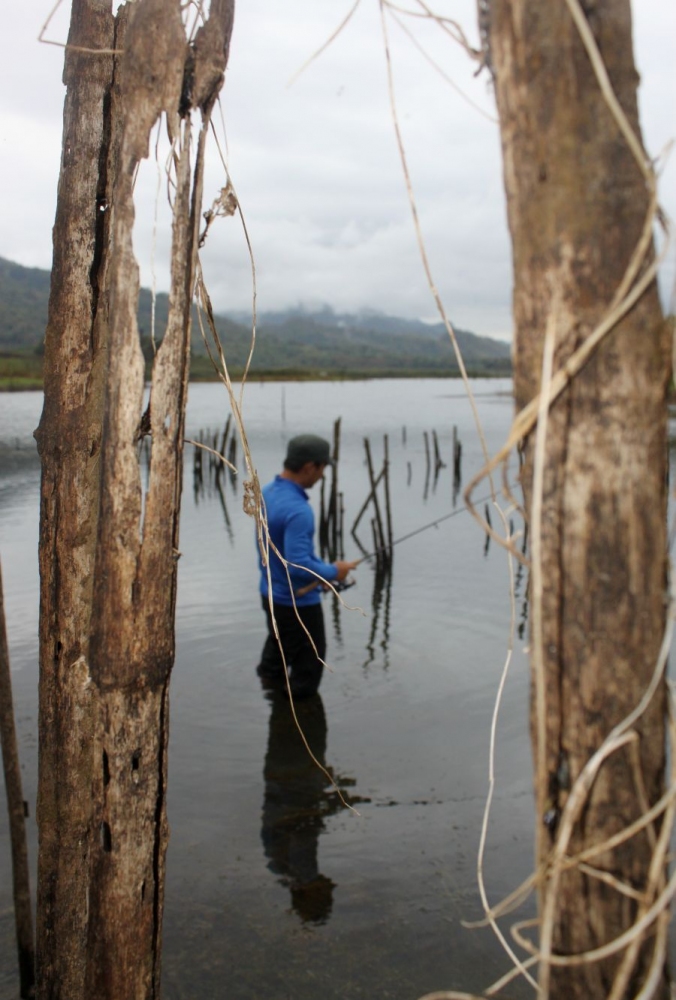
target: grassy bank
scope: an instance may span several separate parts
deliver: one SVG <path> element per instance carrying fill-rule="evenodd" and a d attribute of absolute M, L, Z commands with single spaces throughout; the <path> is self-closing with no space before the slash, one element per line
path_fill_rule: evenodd
<path fill-rule="evenodd" d="M 458 368 L 447 366 L 425 368 L 356 368 L 352 369 L 321 367 L 254 368 L 249 372 L 248 379 L 253 382 L 268 381 L 329 381 L 392 378 L 459 378 Z M 42 357 L 30 351 L 17 350 L 10 352 L 0 352 L 0 392 L 42 389 Z M 196 382 L 213 382 L 218 380 L 210 361 L 206 356 L 196 355 L 192 357 L 190 380 Z M 469 370 L 470 377 L 506 377 L 511 373 L 502 365 L 477 365 Z M 233 367 L 230 373 L 232 380 L 239 381 L 244 373 L 242 367 Z M 150 365 L 146 366 L 146 379 L 150 378 Z"/>
<path fill-rule="evenodd" d="M 42 375 L 42 369 L 43 359 L 32 351 L 25 351 L 18 350 L 0 352 L 0 391 L 21 391 L 41 389 L 43 384 Z"/>

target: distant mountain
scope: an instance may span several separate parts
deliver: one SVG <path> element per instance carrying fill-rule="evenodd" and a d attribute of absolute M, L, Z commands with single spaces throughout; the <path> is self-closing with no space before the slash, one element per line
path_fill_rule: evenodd
<path fill-rule="evenodd" d="M 300 307 L 286 312 L 266 312 L 258 317 L 256 347 L 251 372 L 262 374 L 288 372 L 344 375 L 457 374 L 457 365 L 444 325 L 397 318 L 367 309 L 357 314 L 335 313 L 329 306 L 315 311 Z M 0 257 L 0 351 L 40 349 L 46 325 L 50 275 L 48 271 L 26 268 Z M 466 367 L 474 374 L 509 374 L 511 370 L 510 348 L 507 344 L 456 329 Z M 251 341 L 250 318 L 245 314 L 235 313 L 230 317 L 217 315 L 216 324 L 231 371 L 235 375 L 245 365 Z M 146 351 L 150 342 L 152 293 L 142 288 L 139 303 L 139 327 Z M 161 337 L 168 311 L 168 295 L 161 293 L 156 296 L 155 311 L 156 337 Z M 193 322 L 193 353 L 198 356 L 206 354 L 197 323 Z M 208 377 L 208 364 L 197 357 L 193 369 Z"/>
<path fill-rule="evenodd" d="M 50 282 L 50 271 L 31 268 L 26 268 L 0 257 L 0 348 L 33 347 L 38 345 L 43 338 L 46 325 Z"/>
<path fill-rule="evenodd" d="M 285 311 L 262 312 L 258 317 L 259 328 L 286 327 L 294 323 L 302 328 L 313 324 L 319 329 L 330 329 L 343 331 L 346 336 L 358 339 L 366 335 L 384 334 L 389 338 L 413 338 L 426 341 L 449 341 L 448 332 L 442 322 L 430 323 L 391 316 L 373 309 L 364 309 L 355 314 L 335 313 L 329 305 L 313 310 L 300 306 Z M 463 353 L 471 360 L 482 358 L 510 359 L 511 351 L 509 344 L 453 327 Z M 249 313 L 231 313 L 232 319 L 245 323 L 249 323 Z"/>

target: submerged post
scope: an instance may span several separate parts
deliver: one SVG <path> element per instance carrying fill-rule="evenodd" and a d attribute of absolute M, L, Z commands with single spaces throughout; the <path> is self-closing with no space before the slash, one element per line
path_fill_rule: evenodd
<path fill-rule="evenodd" d="M 333 437 L 333 453 L 332 480 L 329 507 L 330 550 L 332 558 L 336 559 L 339 548 L 340 538 L 340 521 L 338 505 L 338 464 L 340 456 L 340 442 L 341 418 L 337 418 L 334 424 Z"/>
<path fill-rule="evenodd" d="M 389 479 L 389 472 L 390 468 L 389 457 L 388 434 L 384 434 L 384 460 L 383 471 L 385 499 L 385 508 L 388 538 L 387 537 L 388 553 L 388 560 L 391 561 L 393 552 L 393 537 Z"/>
<path fill-rule="evenodd" d="M 0 568 L 0 736 L 8 811 L 12 861 L 13 893 L 21 998 L 33 997 L 34 979 L 34 951 L 28 861 L 25 824 L 25 812 L 13 706 L 8 645 L 5 617 L 1 565 Z"/>
<path fill-rule="evenodd" d="M 370 485 L 371 485 L 371 493 L 373 500 L 375 519 L 379 541 L 377 547 L 381 551 L 385 548 L 384 538 L 383 523 L 376 490 L 377 482 L 374 473 L 369 438 L 365 438 L 364 443 L 366 454 Z"/>

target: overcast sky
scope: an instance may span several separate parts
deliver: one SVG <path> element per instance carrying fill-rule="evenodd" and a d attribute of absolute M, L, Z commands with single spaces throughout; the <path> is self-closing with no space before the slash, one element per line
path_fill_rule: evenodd
<path fill-rule="evenodd" d="M 365 0 L 341 35 L 290 87 L 289 80 L 330 35 L 352 6 L 352 0 L 238 0 L 230 63 L 223 95 L 229 166 L 251 236 L 258 271 L 258 310 L 327 304 L 342 312 L 370 308 L 407 317 L 437 319 L 419 257 L 389 110 L 386 69 L 377 0 Z M 488 75 L 474 76 L 475 66 L 462 49 L 431 25 L 414 22 L 416 36 L 465 96 L 455 91 L 423 57 L 396 23 L 390 24 L 397 102 L 422 226 L 435 279 L 450 316 L 459 327 L 503 339 L 511 338 L 511 269 L 502 184 L 498 129 Z M 28 266 L 49 268 L 61 137 L 63 50 L 36 42 L 52 1 L 5 5 L 0 60 L 0 219 L 0 255 Z M 634 45 L 642 81 L 639 97 L 646 146 L 654 157 L 676 133 L 676 4 L 669 0 L 633 0 Z M 207 280 L 217 312 L 249 308 L 251 281 L 247 250 L 237 219 L 219 221 L 203 253 Z M 137 190 L 138 230 L 135 240 L 144 284 L 150 285 L 157 167 L 150 162 L 139 177 Z M 436 0 L 436 9 L 461 21 L 473 45 L 477 43 L 475 0 Z M 166 288 L 166 219 L 160 206 L 155 271 L 158 289 Z M 662 204 L 676 216 L 676 166 L 673 156 L 661 182 Z M 217 154 L 211 157 L 204 207 L 225 181 Z M 50 26 L 48 37 L 65 40 L 70 6 L 65 2 Z M 674 249 L 662 286 L 674 285 Z"/>

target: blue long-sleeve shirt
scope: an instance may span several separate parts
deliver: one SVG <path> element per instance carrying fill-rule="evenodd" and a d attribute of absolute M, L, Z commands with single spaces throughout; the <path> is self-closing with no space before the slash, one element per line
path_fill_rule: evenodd
<path fill-rule="evenodd" d="M 289 606 L 293 605 L 286 569 L 273 550 L 273 545 L 288 562 L 305 567 L 329 581 L 336 580 L 338 572 L 336 566 L 322 561 L 314 553 L 314 516 L 306 491 L 293 481 L 279 475 L 262 489 L 271 543 L 269 555 L 273 602 Z M 289 574 L 294 593 L 318 579 L 312 574 L 289 565 Z M 296 596 L 295 603 L 299 607 L 317 604 L 321 601 L 322 590 L 319 584 L 305 595 Z M 268 597 L 268 578 L 259 551 L 260 579 L 260 591 L 264 598 Z"/>

